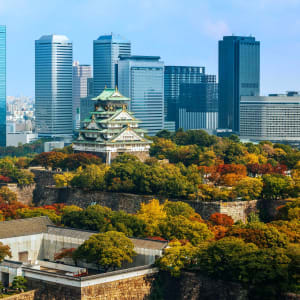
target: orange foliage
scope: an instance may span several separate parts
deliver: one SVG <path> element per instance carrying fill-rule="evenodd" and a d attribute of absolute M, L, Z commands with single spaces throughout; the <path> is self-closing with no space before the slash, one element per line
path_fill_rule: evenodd
<path fill-rule="evenodd" d="M 213 224 L 218 225 L 229 227 L 233 225 L 234 224 L 234 220 L 229 216 L 225 214 L 217 213 L 215 213 L 211 215 L 209 220 L 213 223 Z"/>

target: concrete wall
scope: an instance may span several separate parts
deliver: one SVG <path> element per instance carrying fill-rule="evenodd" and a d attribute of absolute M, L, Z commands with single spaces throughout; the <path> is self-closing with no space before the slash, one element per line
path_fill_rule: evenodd
<path fill-rule="evenodd" d="M 4 245 L 8 245 L 10 247 L 12 255 L 11 260 L 18 261 L 19 259 L 19 253 L 22 252 L 28 251 L 28 260 L 34 263 L 41 255 L 40 251 L 41 251 L 42 242 L 43 238 L 43 233 L 39 234 L 37 234 L 24 236 L 8 238 L 0 240 Z"/>

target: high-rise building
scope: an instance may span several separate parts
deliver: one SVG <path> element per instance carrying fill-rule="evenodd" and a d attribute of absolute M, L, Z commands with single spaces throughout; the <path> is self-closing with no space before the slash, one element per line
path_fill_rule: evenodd
<path fill-rule="evenodd" d="M 0 25 L 0 146 L 6 146 L 6 27 L 2 25 Z"/>
<path fill-rule="evenodd" d="M 66 36 L 58 35 L 46 35 L 35 41 L 35 94 L 36 116 L 36 125 L 37 131 L 40 137 L 68 138 L 73 134 L 72 106 L 72 44 Z"/>
<path fill-rule="evenodd" d="M 164 79 L 164 109 L 165 117 L 167 121 L 176 121 L 176 114 L 179 102 L 180 90 L 180 84 L 194 84 L 201 83 L 205 81 L 205 67 L 185 66 L 165 66 Z"/>
<path fill-rule="evenodd" d="M 74 61 L 76 62 L 73 62 L 73 128 L 75 129 L 79 129 L 80 125 L 80 99 L 82 98 L 86 98 L 88 94 L 88 88 L 89 88 L 88 84 L 88 79 L 92 77 L 92 69 L 90 65 L 85 65 L 81 64 L 80 65 L 78 61 Z"/>
<path fill-rule="evenodd" d="M 218 86 L 216 82 L 216 75 L 206 75 L 206 82 L 200 83 L 184 83 L 180 85 L 180 91 L 179 102 L 177 106 L 176 118 L 176 122 L 177 128 L 181 128 L 185 130 L 194 129 L 206 129 L 212 131 L 218 128 Z"/>
<path fill-rule="evenodd" d="M 105 35 L 101 36 L 93 42 L 93 67 L 94 89 L 94 95 L 97 96 L 102 92 L 105 87 L 110 88 L 115 88 L 116 85 L 118 85 L 117 80 L 118 76 L 117 73 L 118 71 L 117 66 L 118 60 L 120 55 L 131 55 L 131 43 L 127 40 L 118 35 L 112 33 L 111 35 Z"/>
<path fill-rule="evenodd" d="M 267 140 L 275 142 L 294 142 L 300 145 L 300 94 L 296 93 L 289 93 L 285 95 L 278 95 L 274 94 L 267 97 L 259 96 L 245 96 L 241 97 L 240 110 L 240 136 L 242 139 L 246 139 L 254 141 L 258 141 Z"/>
<path fill-rule="evenodd" d="M 260 42 L 256 41 L 254 37 L 230 36 L 225 36 L 219 43 L 219 124 L 219 128 L 223 128 L 230 129 L 234 132 L 239 132 L 239 109 L 241 96 L 258 96 L 260 92 Z"/>
<path fill-rule="evenodd" d="M 164 63 L 161 61 L 159 56 L 120 56 L 120 60 L 118 66 L 118 78 L 119 88 L 122 94 L 123 94 L 127 97 L 131 98 L 130 109 L 134 114 L 137 119 L 141 120 L 141 124 L 140 127 L 147 130 L 147 134 L 154 135 L 164 127 Z"/>

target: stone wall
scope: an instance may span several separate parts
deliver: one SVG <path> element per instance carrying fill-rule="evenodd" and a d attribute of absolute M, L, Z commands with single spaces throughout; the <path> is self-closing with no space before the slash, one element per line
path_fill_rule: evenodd
<path fill-rule="evenodd" d="M 16 184 L 7 184 L 7 186 L 9 189 L 17 194 L 17 199 L 24 204 L 30 205 L 32 203 L 33 199 L 33 193 L 35 189 L 35 184 L 28 185 L 26 186 L 20 187 Z"/>
<path fill-rule="evenodd" d="M 82 288 L 62 285 L 63 284 L 42 281 L 30 278 L 28 278 L 28 286 L 37 290 L 35 299 L 44 300 L 105 300 L 130 300 L 134 299 L 139 300 L 147 299 L 151 292 L 152 283 L 155 278 L 155 275 L 144 275 L 110 282 L 87 286 Z"/>
<path fill-rule="evenodd" d="M 84 300 L 93 300 L 91 299 L 100 300 L 109 299 L 113 300 L 117 300 L 146 299 L 150 295 L 152 283 L 154 279 L 154 275 L 149 275 L 147 276 L 141 276 L 100 284 L 87 287 L 84 287 L 81 292 L 81 299 Z"/>
<path fill-rule="evenodd" d="M 36 290 L 33 290 L 19 294 L 13 295 L 9 297 L 4 298 L 7 300 L 35 300 L 39 298 L 36 298 L 37 293 Z"/>
<path fill-rule="evenodd" d="M 50 205 L 54 203 L 65 203 L 69 205 L 76 205 L 85 208 L 90 205 L 95 203 L 109 207 L 113 210 L 123 210 L 129 213 L 135 213 L 140 207 L 141 203 L 147 203 L 154 198 L 158 198 L 162 203 L 167 199 L 161 196 L 145 195 L 140 195 L 124 193 L 117 193 L 97 191 L 86 191 L 81 189 L 71 188 L 57 188 L 48 186 L 48 187 L 37 188 L 34 192 L 34 203 L 37 205 Z M 179 200 L 185 202 L 192 206 L 204 219 L 208 219 L 211 214 L 216 212 L 228 214 L 236 221 L 241 220 L 245 221 L 249 213 L 256 210 L 257 200 L 249 201 L 223 202 L 205 202 L 201 201 Z M 172 201 L 179 201 L 176 199 L 169 199 Z"/>

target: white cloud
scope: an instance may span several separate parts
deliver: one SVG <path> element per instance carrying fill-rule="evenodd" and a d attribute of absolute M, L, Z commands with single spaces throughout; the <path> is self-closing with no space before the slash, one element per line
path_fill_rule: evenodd
<path fill-rule="evenodd" d="M 218 39 L 217 40 L 221 38 L 225 35 L 230 35 L 231 33 L 229 26 L 226 22 L 222 20 L 213 21 L 210 19 L 206 19 L 202 25 L 202 29 L 203 33 L 211 38 L 216 39 Z"/>

